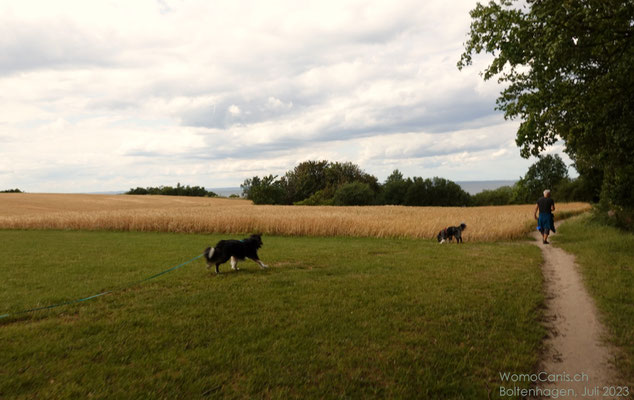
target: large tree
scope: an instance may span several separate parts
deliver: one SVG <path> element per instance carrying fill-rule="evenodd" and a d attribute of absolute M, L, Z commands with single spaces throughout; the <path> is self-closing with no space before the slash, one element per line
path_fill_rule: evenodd
<path fill-rule="evenodd" d="M 560 157 L 557 154 L 553 155 L 540 156 L 538 161 L 530 166 L 525 176 L 520 179 L 515 185 L 515 194 L 512 201 L 516 203 L 533 203 L 542 196 L 544 189 L 554 189 L 568 178 L 568 168 Z"/>
<path fill-rule="evenodd" d="M 285 191 L 285 204 L 291 204 L 306 199 L 318 191 L 326 188 L 326 170 L 329 165 L 329 161 L 324 160 L 320 161 L 305 161 L 300 163 L 292 170 L 287 172 L 281 179 L 281 184 Z"/>
<path fill-rule="evenodd" d="M 357 165 L 350 162 L 330 162 L 324 160 L 320 161 L 305 161 L 300 163 L 292 170 L 287 172 L 280 180 L 280 184 L 285 190 L 285 200 L 286 204 L 292 204 L 296 202 L 302 201 L 318 193 L 320 198 L 332 198 L 339 187 L 347 183 L 360 182 L 368 184 L 374 193 L 379 192 L 379 185 L 376 177 L 366 173 Z"/>
<path fill-rule="evenodd" d="M 385 204 L 392 205 L 400 205 L 405 204 L 405 197 L 409 187 L 412 183 L 411 179 L 406 180 L 398 169 L 395 169 L 392 173 L 386 180 L 383 186 L 383 200 Z"/>
<path fill-rule="evenodd" d="M 262 178 L 258 176 L 245 180 L 241 186 L 244 197 L 254 202 L 254 204 L 284 204 L 284 197 L 285 193 L 283 188 L 278 180 L 276 180 L 277 176 L 269 175 Z"/>
<path fill-rule="evenodd" d="M 495 77 L 505 86 L 497 102 L 497 108 L 504 111 L 506 118 L 519 118 L 521 122 L 516 139 L 522 157 L 536 156 L 560 139 L 565 143 L 565 150 L 581 175 L 601 183 L 601 198 L 611 208 L 632 210 L 634 195 L 634 0 L 496 0 L 484 5 L 479 3 L 471 12 L 472 21 L 465 48 L 458 65 L 460 69 L 471 64 L 474 54 L 485 53 L 493 54 L 493 59 L 482 73 L 485 80 Z"/>

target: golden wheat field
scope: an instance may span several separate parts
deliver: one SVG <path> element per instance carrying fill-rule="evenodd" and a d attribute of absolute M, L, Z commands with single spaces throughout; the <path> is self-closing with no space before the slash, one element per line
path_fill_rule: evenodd
<path fill-rule="evenodd" d="M 26 194 L 4 193 L 0 195 L 0 229 L 34 229 L 148 231 L 198 233 L 256 233 L 281 235 L 433 238 L 444 227 L 465 222 L 468 227 L 462 237 L 467 241 L 490 241 L 520 238 L 534 228 L 533 205 L 477 207 L 420 207 L 386 206 L 346 207 L 281 206 L 253 205 L 250 201 L 237 199 L 159 196 L 57 194 Z M 557 203 L 556 219 L 580 213 L 591 208 L 587 203 Z"/>

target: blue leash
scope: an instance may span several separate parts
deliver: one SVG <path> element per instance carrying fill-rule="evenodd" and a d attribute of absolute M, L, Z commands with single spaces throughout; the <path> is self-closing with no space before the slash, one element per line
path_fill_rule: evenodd
<path fill-rule="evenodd" d="M 107 291 L 90 296 L 79 299 L 67 301 L 47 306 L 29 309 L 16 312 L 12 313 L 8 313 L 0 315 L 0 319 L 6 318 L 10 316 L 15 315 L 60 307 L 66 305 L 77 303 L 85 301 L 109 294 L 116 292 L 114 291 Z M 117 291 L 123 290 L 146 281 L 150 280 L 186 265 L 202 257 L 204 254 L 201 254 L 190 260 L 144 279 L 130 283 Z"/>

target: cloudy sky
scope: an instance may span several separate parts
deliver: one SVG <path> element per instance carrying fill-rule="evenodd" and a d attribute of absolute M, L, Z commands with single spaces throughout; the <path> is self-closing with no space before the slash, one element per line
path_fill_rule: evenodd
<path fill-rule="evenodd" d="M 352 161 L 382 181 L 397 167 L 407 176 L 439 176 L 454 180 L 518 179 L 535 160 L 522 160 L 514 141 L 518 121 L 507 121 L 493 108 L 500 89 L 496 82 L 483 82 L 479 75 L 487 58 L 479 58 L 476 65 L 458 72 L 456 64 L 462 51 L 475 1 L 334 1 L 140 0 L 130 1 L 0 0 L 0 190 L 17 187 L 30 192 L 90 192 L 125 190 L 131 187 L 185 184 L 212 187 L 236 186 L 253 175 L 282 174 L 304 160 Z"/>

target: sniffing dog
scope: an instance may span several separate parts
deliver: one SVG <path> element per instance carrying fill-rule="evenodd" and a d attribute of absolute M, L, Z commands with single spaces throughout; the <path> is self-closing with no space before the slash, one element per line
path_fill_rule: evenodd
<path fill-rule="evenodd" d="M 437 241 L 441 244 L 448 240 L 451 242 L 455 236 L 457 244 L 463 242 L 461 235 L 466 228 L 467 227 L 465 223 L 462 223 L 458 226 L 451 226 L 441 230 L 437 236 Z"/>
<path fill-rule="evenodd" d="M 258 257 L 257 251 L 263 244 L 260 235 L 255 234 L 247 238 L 240 240 L 221 240 L 213 247 L 208 247 L 203 254 L 207 264 L 207 270 L 214 266 L 217 275 L 219 272 L 219 266 L 231 259 L 231 268 L 234 270 L 239 270 L 237 266 L 238 261 L 243 261 L 247 258 L 251 259 L 257 263 L 262 268 L 268 268 Z"/>

